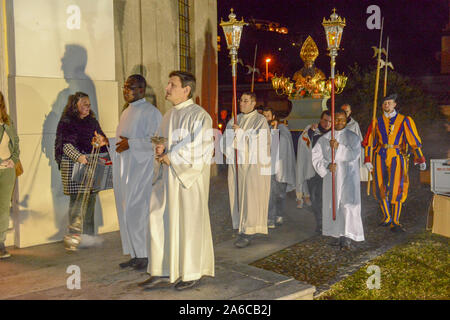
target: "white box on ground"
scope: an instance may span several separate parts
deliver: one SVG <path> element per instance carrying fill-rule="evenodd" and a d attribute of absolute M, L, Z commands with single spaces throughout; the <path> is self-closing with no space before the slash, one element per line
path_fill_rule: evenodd
<path fill-rule="evenodd" d="M 431 190 L 433 193 L 445 195 L 450 196 L 450 159 L 430 159 L 431 167 Z"/>

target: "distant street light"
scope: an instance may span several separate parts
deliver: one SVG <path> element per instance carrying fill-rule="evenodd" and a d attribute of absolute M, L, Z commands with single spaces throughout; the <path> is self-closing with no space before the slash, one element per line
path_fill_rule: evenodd
<path fill-rule="evenodd" d="M 265 63 L 266 61 L 266 82 L 268 82 L 268 65 L 271 60 L 270 58 L 266 58 Z"/>

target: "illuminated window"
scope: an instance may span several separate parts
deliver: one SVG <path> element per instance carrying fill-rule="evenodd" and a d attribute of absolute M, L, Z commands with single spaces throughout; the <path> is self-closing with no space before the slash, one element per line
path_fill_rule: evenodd
<path fill-rule="evenodd" d="M 178 0 L 179 14 L 179 38 L 180 60 L 180 70 L 192 72 L 192 60 L 190 51 L 190 29 L 189 0 Z"/>

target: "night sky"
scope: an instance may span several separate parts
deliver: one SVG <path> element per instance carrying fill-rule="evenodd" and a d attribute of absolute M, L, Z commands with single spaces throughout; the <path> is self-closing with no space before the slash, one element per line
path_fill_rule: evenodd
<path fill-rule="evenodd" d="M 448 22 L 449 15 L 448 0 L 392 0 L 380 1 L 345 0 L 218 0 L 218 23 L 222 17 L 226 22 L 232 6 L 239 20 L 243 17 L 247 22 L 250 18 L 274 21 L 287 27 L 290 32 L 286 35 L 264 31 L 249 27 L 244 27 L 239 54 L 245 64 L 253 64 L 255 44 L 258 44 L 257 65 L 261 71 L 265 71 L 265 58 L 271 56 L 270 71 L 291 76 L 304 65 L 299 56 L 300 48 L 292 46 L 293 41 L 301 44 L 310 34 L 319 48 L 319 56 L 314 64 L 328 76 L 330 67 L 322 21 L 324 17 L 328 20 L 334 6 L 340 16 L 346 18 L 347 25 L 344 30 L 341 46 L 336 65 L 337 70 L 348 73 L 348 67 L 358 63 L 361 67 L 374 66 L 376 60 L 372 58 L 373 54 L 372 46 L 378 46 L 380 30 L 369 30 L 365 24 L 370 15 L 366 11 L 369 5 L 378 5 L 384 18 L 383 47 L 386 47 L 386 36 L 389 36 L 389 56 L 397 72 L 413 77 L 440 74 L 440 64 L 438 54 L 441 49 L 441 39 L 442 31 Z M 222 28 L 218 26 L 218 34 L 221 38 L 221 50 L 219 54 L 219 84 L 230 83 L 229 59 Z M 238 66 L 238 83 L 249 83 L 249 76 L 245 76 L 246 68 Z"/>

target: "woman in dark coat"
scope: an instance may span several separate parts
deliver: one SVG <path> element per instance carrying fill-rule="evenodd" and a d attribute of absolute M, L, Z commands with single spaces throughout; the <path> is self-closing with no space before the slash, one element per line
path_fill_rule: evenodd
<path fill-rule="evenodd" d="M 68 102 L 59 121 L 56 134 L 55 147 L 55 157 L 61 172 L 64 194 L 70 195 L 69 214 L 69 235 L 79 235 L 81 224 L 80 226 L 82 198 L 82 192 L 89 193 L 87 203 L 87 207 L 83 222 L 83 234 L 94 235 L 94 212 L 97 193 L 87 189 L 82 185 L 75 182 L 71 179 L 73 168 L 76 161 L 86 165 L 88 161 L 87 155 L 92 152 L 92 145 L 94 141 L 98 142 L 101 146 L 100 152 L 107 152 L 105 145 L 109 143 L 90 107 L 90 101 L 88 95 L 82 92 L 78 92 L 69 96 Z"/>

